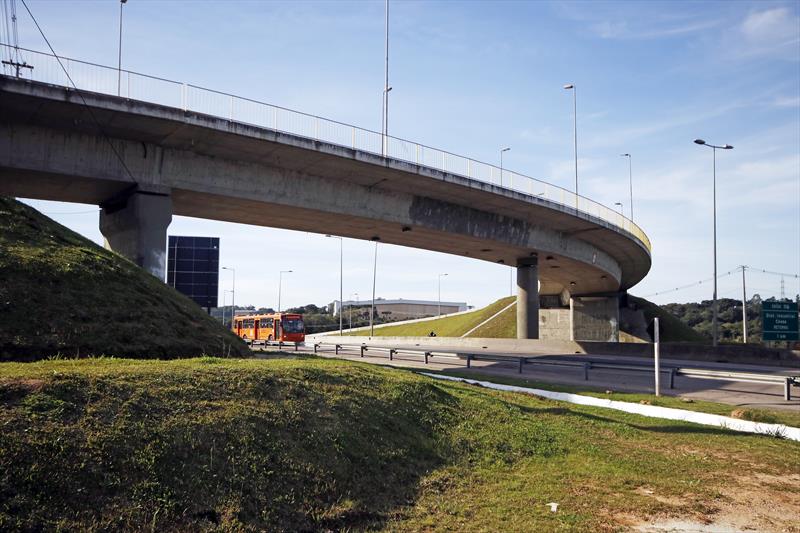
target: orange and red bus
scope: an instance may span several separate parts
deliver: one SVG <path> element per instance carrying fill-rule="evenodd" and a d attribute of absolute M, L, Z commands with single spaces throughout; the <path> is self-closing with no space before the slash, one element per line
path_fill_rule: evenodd
<path fill-rule="evenodd" d="M 304 342 L 305 335 L 303 318 L 302 314 L 286 313 L 272 313 L 270 314 L 263 314 L 236 316 L 232 325 L 232 331 L 246 341 L 250 343 L 259 342 L 275 342 L 298 343 Z"/>

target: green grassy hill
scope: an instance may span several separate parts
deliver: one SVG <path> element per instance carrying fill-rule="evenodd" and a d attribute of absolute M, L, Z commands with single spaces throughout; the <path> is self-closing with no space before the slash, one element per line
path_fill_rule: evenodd
<path fill-rule="evenodd" d="M 707 343 L 711 340 L 704 336 L 661 307 L 643 298 L 628 295 L 629 302 L 634 304 L 644 312 L 645 318 L 649 324 L 655 317 L 659 317 L 660 327 L 660 340 L 663 342 L 680 342 Z"/>
<path fill-rule="evenodd" d="M 122 357 L 161 358 L 193 357 L 209 354 L 229 353 L 237 356 L 250 354 L 245 345 L 190 300 L 121 256 L 100 247 L 57 223 L 28 206 L 10 198 L 0 197 L 0 360 L 35 360 L 51 356 L 80 357 L 91 355 L 110 355 Z"/>
<path fill-rule="evenodd" d="M 383 327 L 375 330 L 375 336 L 426 336 L 432 329 L 439 336 L 457 337 L 462 335 L 499 311 L 504 310 L 497 317 L 470 333 L 467 337 L 484 338 L 516 338 L 516 307 L 504 308 L 514 301 L 514 297 L 505 297 L 484 308 L 466 314 L 417 323 Z M 657 315 L 660 319 L 663 342 L 708 342 L 705 337 L 662 308 L 642 298 L 629 296 L 629 300 L 642 309 L 648 323 Z M 354 335 L 363 335 L 363 332 L 355 332 Z"/>
<path fill-rule="evenodd" d="M 459 337 L 496 313 L 515 300 L 514 297 L 505 297 L 483 308 L 468 313 L 421 322 L 388 326 L 375 329 L 375 336 L 427 336 L 433 330 L 439 337 Z M 369 333 L 362 331 L 353 332 L 352 335 L 364 335 Z"/>
<path fill-rule="evenodd" d="M 269 360 L 206 358 L 174 361 L 99 359 L 0 364 L 0 531 L 74 530 L 227 531 L 330 531 L 353 530 L 423 531 L 618 531 L 649 517 L 705 518 L 736 503 L 720 491 L 768 501 L 779 509 L 798 485 L 785 474 L 796 469 L 798 443 L 552 401 L 461 384 L 437 381 L 405 371 L 334 360 L 310 358 Z M 793 510 L 787 509 L 770 526 L 791 529 Z M 559 502 L 558 513 L 550 512 L 548 502 Z"/>

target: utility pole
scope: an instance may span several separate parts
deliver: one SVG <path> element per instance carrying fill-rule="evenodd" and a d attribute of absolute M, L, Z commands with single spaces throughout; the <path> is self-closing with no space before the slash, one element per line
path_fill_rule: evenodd
<path fill-rule="evenodd" d="M 30 65 L 28 65 L 26 61 L 20 59 L 20 53 L 17 26 L 16 5 L 13 0 L 10 3 L 10 15 L 11 23 L 10 38 L 13 42 L 14 54 L 9 53 L 10 60 L 3 60 L 2 64 L 12 67 L 15 71 L 15 75 L 18 79 L 20 76 L 20 69 L 28 69 L 32 71 L 34 67 Z M 6 19 L 6 28 L 8 31 L 8 22 Z"/>
<path fill-rule="evenodd" d="M 743 265 L 741 266 L 742 272 L 742 303 L 743 325 L 743 343 L 747 345 L 747 318 L 746 303 L 747 301 L 746 296 L 745 273 L 747 266 Z"/>

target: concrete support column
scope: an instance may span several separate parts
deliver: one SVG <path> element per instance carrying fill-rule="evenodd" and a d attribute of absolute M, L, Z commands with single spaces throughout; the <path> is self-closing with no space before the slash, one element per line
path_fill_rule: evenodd
<path fill-rule="evenodd" d="M 167 230 L 172 218 L 172 206 L 171 197 L 167 194 L 142 191 L 137 190 L 114 199 L 101 206 L 100 221 L 100 230 L 104 237 L 106 248 L 114 251 L 127 258 L 163 281 L 166 273 L 166 250 Z"/>
<path fill-rule="evenodd" d="M 582 341 L 619 342 L 619 300 L 617 296 L 582 296 L 570 298 L 570 319 L 572 334 L 572 340 Z"/>
<path fill-rule="evenodd" d="M 517 286 L 518 290 L 517 301 L 517 339 L 539 339 L 539 297 L 538 274 L 538 258 L 534 256 L 518 260 L 517 267 Z"/>

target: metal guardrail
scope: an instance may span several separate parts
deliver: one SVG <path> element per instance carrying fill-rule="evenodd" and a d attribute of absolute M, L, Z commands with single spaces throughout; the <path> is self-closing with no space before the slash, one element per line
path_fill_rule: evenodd
<path fill-rule="evenodd" d="M 364 343 L 314 342 L 313 348 L 315 355 L 325 346 L 332 346 L 336 356 L 344 349 L 358 350 L 361 358 L 369 351 L 386 352 L 390 361 L 394 360 L 399 355 L 422 356 L 426 365 L 433 358 L 439 359 L 446 358 L 466 361 L 466 368 L 471 368 L 472 361 L 486 361 L 515 363 L 521 375 L 525 365 L 544 365 L 582 368 L 584 375 L 584 380 L 589 381 L 589 370 L 609 370 L 653 373 L 654 369 L 651 365 L 584 361 L 547 360 L 536 356 L 495 355 L 482 353 L 469 353 L 462 350 L 455 351 L 409 348 L 393 348 L 389 346 L 368 345 Z M 791 401 L 791 386 L 800 386 L 800 376 L 786 376 L 682 367 L 662 367 L 660 371 L 669 375 L 669 389 L 675 389 L 675 376 L 704 379 L 779 385 L 784 386 L 784 400 Z"/>
<path fill-rule="evenodd" d="M 162 78 L 59 56 L 70 77 L 79 90 L 117 96 L 171 107 L 317 140 L 466 177 L 544 199 L 579 213 L 594 216 L 637 237 L 650 252 L 652 244 L 642 229 L 616 210 L 552 184 L 480 161 L 381 133 L 247 98 Z M 56 56 L 24 48 L 17 49 L 0 42 L 0 50 L 5 57 L 15 50 L 29 56 L 24 59 L 35 68 L 19 77 L 24 79 L 72 88 L 72 85 L 59 64 Z M 3 73 L 10 76 L 12 72 L 4 65 Z"/>

